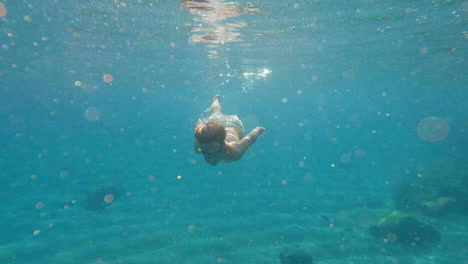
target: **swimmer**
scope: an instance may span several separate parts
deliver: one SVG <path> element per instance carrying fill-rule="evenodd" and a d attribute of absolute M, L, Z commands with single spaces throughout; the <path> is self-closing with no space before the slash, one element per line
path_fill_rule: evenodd
<path fill-rule="evenodd" d="M 222 114 L 222 108 L 219 101 L 220 96 L 216 95 L 213 100 L 210 110 L 211 116 L 206 119 L 199 119 L 195 126 L 195 131 L 194 148 L 196 152 L 202 154 L 206 162 L 214 166 L 218 164 L 221 161 L 227 162 L 238 161 L 249 147 L 256 141 L 257 137 L 264 133 L 265 128 L 261 127 L 257 127 L 244 137 L 243 136 L 244 128 L 240 119 L 235 115 L 226 115 Z"/>

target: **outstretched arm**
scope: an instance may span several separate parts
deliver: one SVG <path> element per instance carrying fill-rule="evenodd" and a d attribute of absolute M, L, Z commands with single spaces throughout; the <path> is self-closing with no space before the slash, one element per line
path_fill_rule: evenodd
<path fill-rule="evenodd" d="M 259 136 L 264 133 L 265 129 L 266 128 L 260 127 L 256 127 L 240 141 L 238 143 L 234 143 L 230 145 L 231 147 L 231 151 L 229 157 L 229 161 L 236 161 L 240 159 L 248 148 L 253 144 L 254 144 L 258 136 Z"/>

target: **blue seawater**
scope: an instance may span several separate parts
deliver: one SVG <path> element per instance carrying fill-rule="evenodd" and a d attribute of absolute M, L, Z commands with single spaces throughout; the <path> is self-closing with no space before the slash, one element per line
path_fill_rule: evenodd
<path fill-rule="evenodd" d="M 261 0 L 257 1 L 97 0 L 0 0 L 0 263 L 162 263 L 241 263 L 264 264 L 279 263 L 283 250 L 299 250 L 313 256 L 314 263 L 423 263 L 466 264 L 467 232 L 468 117 L 467 112 L 468 0 L 381 1 L 377 0 Z M 267 130 L 239 161 L 210 166 L 193 149 L 193 126 L 199 118 L 207 117 L 212 97 L 220 93 L 224 114 L 238 114 L 247 132 L 260 125 Z M 399 245 L 398 237 L 375 238 L 368 229 L 380 215 L 397 210 L 432 226 L 442 237 L 437 245 L 420 248 Z"/>

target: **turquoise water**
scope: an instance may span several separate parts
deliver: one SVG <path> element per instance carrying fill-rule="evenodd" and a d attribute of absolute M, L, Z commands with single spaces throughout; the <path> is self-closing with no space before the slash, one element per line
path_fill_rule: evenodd
<path fill-rule="evenodd" d="M 467 1 L 318 1 L 211 1 L 198 8 L 176 0 L 82 1 L 60 0 L 52 1 L 2 0 L 0 6 L 0 194 L 1 208 L 0 263 L 242 263 L 263 264 L 280 263 L 279 254 L 285 250 L 301 250 L 314 257 L 314 263 L 467 263 L 468 169 L 467 113 Z M 199 118 L 206 117 L 213 95 L 220 93 L 224 114 L 238 114 L 247 132 L 259 125 L 267 130 L 238 162 L 209 166 L 193 149 L 193 126 Z M 433 227 L 442 239 L 433 245 L 403 245 L 390 234 L 384 239 L 373 237 L 368 229 L 380 215 L 397 210 Z"/>

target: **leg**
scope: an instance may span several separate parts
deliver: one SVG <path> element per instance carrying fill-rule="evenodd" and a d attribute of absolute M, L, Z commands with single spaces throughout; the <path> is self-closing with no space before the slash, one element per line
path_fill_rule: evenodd
<path fill-rule="evenodd" d="M 210 109 L 210 113 L 212 114 L 217 112 L 221 113 L 222 112 L 222 108 L 219 101 L 220 95 L 215 95 L 213 99 L 212 105 L 211 105 Z"/>

